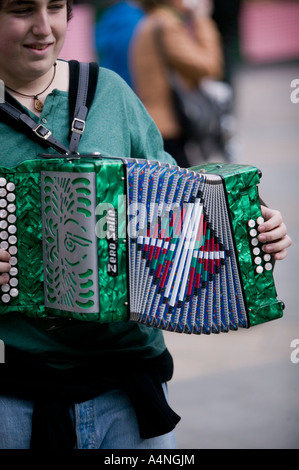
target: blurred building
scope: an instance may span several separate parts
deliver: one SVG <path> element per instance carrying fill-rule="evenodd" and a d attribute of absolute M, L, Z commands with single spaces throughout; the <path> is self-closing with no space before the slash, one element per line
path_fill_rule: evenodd
<path fill-rule="evenodd" d="M 295 60 L 299 59 L 299 0 L 244 0 L 241 9 L 239 21 L 240 43 L 240 49 L 243 60 L 253 63 L 265 63 Z"/>

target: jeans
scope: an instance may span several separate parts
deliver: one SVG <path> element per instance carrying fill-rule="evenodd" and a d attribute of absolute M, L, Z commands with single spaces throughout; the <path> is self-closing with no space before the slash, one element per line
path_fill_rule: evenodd
<path fill-rule="evenodd" d="M 140 439 L 139 430 L 135 412 L 127 395 L 121 390 L 112 390 L 93 399 L 71 406 L 70 411 L 77 438 L 76 449 L 176 449 L 176 444 L 173 431 L 158 437 L 147 439 Z M 10 397 L 0 396 L 0 449 L 30 449 L 32 415 L 34 405 L 32 401 Z M 166 394 L 166 386 L 163 386 Z"/>

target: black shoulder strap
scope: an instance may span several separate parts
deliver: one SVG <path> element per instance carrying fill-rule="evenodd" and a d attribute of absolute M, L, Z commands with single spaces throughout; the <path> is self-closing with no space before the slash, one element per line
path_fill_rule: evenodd
<path fill-rule="evenodd" d="M 56 139 L 52 134 L 44 125 L 38 124 L 30 117 L 13 97 L 9 93 L 5 92 L 5 99 L 4 103 L 0 103 L 0 120 L 14 128 L 19 132 L 22 132 L 32 139 L 47 147 L 51 146 L 60 153 L 66 154 L 77 153 L 79 143 L 85 128 L 85 120 L 95 94 L 97 83 L 99 67 L 97 63 L 83 64 L 76 61 L 70 61 L 70 85 L 69 104 L 70 126 L 70 133 L 69 137 L 70 143 L 70 148 L 68 149 Z"/>
<path fill-rule="evenodd" d="M 69 133 L 70 149 L 71 153 L 77 153 L 80 140 L 85 128 L 85 123 L 88 111 L 93 101 L 97 85 L 99 66 L 95 63 L 84 63 L 73 60 L 69 62 L 70 72 L 69 97 L 70 135 Z"/>

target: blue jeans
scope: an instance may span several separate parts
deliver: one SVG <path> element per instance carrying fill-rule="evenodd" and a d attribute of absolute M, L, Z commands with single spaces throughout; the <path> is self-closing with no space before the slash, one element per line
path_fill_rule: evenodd
<path fill-rule="evenodd" d="M 140 439 L 139 430 L 135 412 L 127 395 L 121 390 L 112 390 L 91 400 L 71 406 L 70 411 L 77 438 L 76 449 L 176 449 L 175 434 L 171 432 L 151 439 Z M 0 449 L 30 449 L 31 427 L 34 402 L 0 395 Z M 163 390 L 166 392 L 166 385 Z"/>

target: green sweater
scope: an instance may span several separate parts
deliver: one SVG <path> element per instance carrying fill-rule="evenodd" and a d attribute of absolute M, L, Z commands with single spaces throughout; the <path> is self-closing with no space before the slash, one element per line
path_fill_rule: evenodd
<path fill-rule="evenodd" d="M 57 321 L 48 319 L 32 319 L 16 312 L 0 315 L 0 339 L 7 345 L 38 356 L 46 364 L 60 368 L 66 368 L 101 361 L 118 354 L 148 358 L 159 356 L 165 349 L 162 331 L 130 322 L 126 323 L 104 324 L 64 321 L 60 328 L 51 328 Z M 163 151 L 163 142 L 158 129 L 140 101 L 124 81 L 113 72 L 100 68 L 97 92 L 87 118 L 85 131 L 80 143 L 79 150 L 81 154 L 95 152 L 99 152 L 104 156 L 147 158 L 173 163 L 173 159 Z M 6 167 L 14 167 L 26 160 L 37 158 L 38 153 L 45 153 L 45 149 L 0 121 L 1 150 L 0 165 Z M 47 98 L 40 118 L 30 113 L 37 122 L 45 125 L 59 141 L 68 147 L 69 120 L 68 93 L 54 90 Z M 55 154 L 55 150 L 50 147 L 49 152 Z"/>

